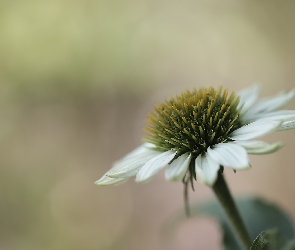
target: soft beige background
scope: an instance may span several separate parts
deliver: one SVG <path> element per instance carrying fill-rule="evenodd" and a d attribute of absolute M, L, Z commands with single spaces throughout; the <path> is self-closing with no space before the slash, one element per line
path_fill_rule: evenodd
<path fill-rule="evenodd" d="M 216 223 L 205 218 L 186 220 L 168 241 L 161 237 L 162 225 L 177 211 L 183 208 L 183 186 L 179 183 L 167 183 L 162 172 L 148 184 L 137 184 L 131 179 L 123 185 L 112 187 L 98 187 L 93 184 L 108 169 L 114 161 L 141 143 L 142 128 L 146 114 L 155 103 L 184 90 L 200 86 L 223 85 L 231 90 L 238 90 L 258 81 L 263 86 L 263 95 L 272 95 L 283 89 L 289 90 L 295 86 L 295 3 L 291 1 L 233 1 L 201 0 L 189 1 L 111 0 L 99 1 L 87 0 L 19 1 L 3 0 L 0 4 L 0 191 L 1 198 L 0 215 L 0 249 L 7 250 L 98 250 L 172 250 L 219 249 L 220 234 Z M 226 171 L 229 184 L 235 194 L 258 194 L 278 203 L 295 218 L 294 178 L 295 172 L 294 163 L 295 131 L 286 131 L 267 137 L 267 141 L 283 140 L 287 146 L 274 155 L 251 157 L 252 167 L 250 171 L 234 173 Z M 197 183 L 195 192 L 191 194 L 191 201 L 196 202 L 213 197 L 211 190 Z M 295 101 L 287 107 L 295 110 Z"/>

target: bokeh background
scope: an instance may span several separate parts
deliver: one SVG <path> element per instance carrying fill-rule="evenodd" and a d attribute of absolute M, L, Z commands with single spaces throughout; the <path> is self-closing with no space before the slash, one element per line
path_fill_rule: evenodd
<path fill-rule="evenodd" d="M 163 171 L 147 184 L 137 184 L 131 179 L 123 185 L 112 187 L 99 187 L 92 184 L 108 170 L 113 162 L 141 143 L 142 129 L 147 112 L 158 102 L 183 90 L 201 86 L 222 85 L 235 91 L 257 82 L 261 84 L 264 95 L 273 95 L 282 90 L 289 90 L 295 86 L 295 1 L 278 1 L 156 0 L 63 0 L 41 1 L 1 0 L 0 5 L 0 195 L 0 250 L 136 250 L 165 249 L 170 250 L 219 249 L 220 234 L 216 222 L 207 218 L 196 218 L 184 221 L 169 239 L 162 237 L 163 225 L 178 211 L 183 209 L 183 184 L 165 182 Z M 253 194 L 260 195 L 279 204 L 295 218 L 294 178 L 295 174 L 294 162 L 295 131 L 287 131 L 268 136 L 267 141 L 283 140 L 287 146 L 273 155 L 251 157 L 252 167 L 250 171 L 234 173 L 225 171 L 229 184 L 235 194 Z M 200 202 L 204 200 L 214 198 L 210 189 L 197 183 L 195 192 L 190 193 L 191 202 Z M 287 107 L 295 109 L 295 101 Z"/>

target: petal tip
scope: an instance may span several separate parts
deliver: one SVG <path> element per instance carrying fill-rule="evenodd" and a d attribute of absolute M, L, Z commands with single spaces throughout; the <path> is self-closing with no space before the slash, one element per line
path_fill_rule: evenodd
<path fill-rule="evenodd" d="M 111 178 L 106 175 L 103 176 L 98 180 L 93 184 L 95 184 L 99 186 L 103 186 L 114 185 L 121 183 L 127 179 L 128 178 Z"/>
<path fill-rule="evenodd" d="M 100 185 L 99 180 L 98 180 L 93 183 L 96 185 Z"/>
<path fill-rule="evenodd" d="M 147 183 L 151 178 L 138 177 L 138 175 L 135 179 L 135 182 L 140 183 Z"/>
<path fill-rule="evenodd" d="M 98 180 L 93 183 L 98 186 L 103 186 L 110 185 L 112 184 L 106 184 L 108 183 L 103 180 Z"/>

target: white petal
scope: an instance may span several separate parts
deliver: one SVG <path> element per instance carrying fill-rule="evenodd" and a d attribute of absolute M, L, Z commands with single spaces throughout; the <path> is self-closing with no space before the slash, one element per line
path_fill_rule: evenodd
<path fill-rule="evenodd" d="M 214 145 L 212 149 L 208 147 L 207 151 L 208 155 L 222 166 L 229 167 L 233 169 L 246 169 L 250 167 L 249 164 L 248 155 L 246 151 L 243 147 L 233 143 L 221 143 Z"/>
<path fill-rule="evenodd" d="M 249 124 L 242 127 L 236 130 L 231 133 L 230 138 L 234 140 L 248 140 L 263 136 L 275 131 L 281 126 L 282 122 L 278 121 L 268 120 L 261 119 Z"/>
<path fill-rule="evenodd" d="M 137 174 L 138 170 L 146 163 L 153 158 L 161 154 L 161 152 L 151 149 L 146 148 L 135 154 L 129 155 L 128 157 L 124 157 L 121 161 L 116 162 L 114 166 L 106 173 L 107 176 L 113 178 L 124 178 L 132 176 Z"/>
<path fill-rule="evenodd" d="M 136 182 L 143 182 L 147 181 L 151 178 L 169 163 L 175 156 L 177 152 L 175 151 L 170 150 L 165 152 L 164 152 L 148 161 L 139 171 L 136 176 Z"/>
<path fill-rule="evenodd" d="M 282 123 L 281 127 L 278 128 L 279 131 L 294 129 L 295 129 L 295 120 L 293 121 L 287 121 Z"/>
<path fill-rule="evenodd" d="M 241 106 L 242 107 L 241 114 L 243 114 L 255 103 L 258 98 L 260 93 L 260 89 L 261 89 L 259 85 L 254 85 L 249 88 L 243 90 L 238 93 L 238 94 L 240 98 L 240 102 L 238 106 L 238 110 Z"/>
<path fill-rule="evenodd" d="M 285 145 L 281 142 L 280 141 L 272 144 L 269 144 L 265 142 L 261 141 L 236 141 L 237 144 L 245 148 L 248 154 L 269 154 L 275 152 L 280 149 Z"/>
<path fill-rule="evenodd" d="M 143 143 L 143 144 L 133 150 L 129 153 L 119 160 L 120 161 L 121 161 L 128 158 L 138 155 L 140 155 L 142 153 L 147 151 L 147 149 L 152 149 L 157 147 L 153 144 L 149 143 Z"/>
<path fill-rule="evenodd" d="M 267 113 L 264 113 L 260 115 L 256 116 L 260 119 L 268 119 L 281 121 L 285 122 L 286 121 L 295 120 L 295 110 L 280 110 L 278 111 L 271 112 Z"/>
<path fill-rule="evenodd" d="M 295 94 L 295 89 L 294 89 L 287 93 L 281 93 L 274 97 L 265 98 L 265 99 L 259 102 L 251 108 L 247 114 L 246 113 L 247 118 L 258 113 L 265 113 L 277 110 L 288 104 L 293 98 Z"/>
<path fill-rule="evenodd" d="M 106 185 L 112 185 L 120 183 L 124 181 L 125 180 L 127 179 L 125 178 L 111 178 L 105 175 L 104 176 L 100 178 L 100 179 L 95 182 L 95 184 L 103 186 Z"/>
<path fill-rule="evenodd" d="M 181 181 L 185 175 L 189 166 L 191 161 L 192 155 L 188 153 L 184 153 L 186 154 L 181 155 L 170 164 L 165 173 L 166 179 L 172 181 Z"/>
<path fill-rule="evenodd" d="M 215 161 L 206 153 L 204 155 L 200 155 L 196 158 L 195 165 L 195 169 L 197 177 L 198 181 L 199 180 L 206 185 L 211 186 L 214 184 L 217 178 L 219 167 L 220 169 L 220 165 Z"/>

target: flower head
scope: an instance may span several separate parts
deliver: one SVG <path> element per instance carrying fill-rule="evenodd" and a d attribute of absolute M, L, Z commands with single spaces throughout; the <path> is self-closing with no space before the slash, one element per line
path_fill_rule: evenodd
<path fill-rule="evenodd" d="M 295 94 L 295 90 L 269 98 L 257 101 L 260 91 L 259 86 L 254 86 L 241 92 L 237 95 L 221 88 L 216 89 L 212 87 L 185 92 L 175 98 L 167 99 L 165 103 L 158 104 L 153 111 L 148 114 L 147 121 L 145 142 L 140 146 L 117 162 L 96 184 L 101 185 L 109 185 L 119 183 L 132 176 L 136 175 L 136 182 L 144 182 L 150 179 L 168 164 L 166 172 L 166 179 L 173 181 L 182 181 L 186 176 L 191 181 L 197 179 L 210 187 L 215 183 L 219 169 L 223 167 L 228 167 L 234 170 L 240 170 L 250 168 L 248 154 L 265 154 L 275 152 L 284 145 L 280 142 L 269 144 L 262 141 L 252 140 L 275 131 L 295 128 L 295 110 L 278 110 L 291 101 Z"/>

